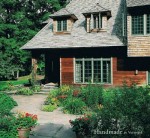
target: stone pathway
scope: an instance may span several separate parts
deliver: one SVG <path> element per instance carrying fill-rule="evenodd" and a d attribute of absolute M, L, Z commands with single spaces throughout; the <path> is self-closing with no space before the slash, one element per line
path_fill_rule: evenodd
<path fill-rule="evenodd" d="M 71 129 L 69 122 L 70 118 L 72 120 L 76 118 L 78 116 L 65 114 L 62 113 L 60 108 L 59 108 L 53 112 L 44 112 L 40 110 L 43 103 L 47 96 L 48 95 L 44 95 L 37 94 L 30 96 L 12 95 L 12 97 L 18 104 L 19 105 L 12 110 L 14 112 L 20 111 L 23 112 L 30 112 L 28 113 L 36 114 L 38 117 L 38 121 L 39 125 L 36 126 L 33 130 L 30 136 L 30 138 L 76 138 L 75 134 Z"/>

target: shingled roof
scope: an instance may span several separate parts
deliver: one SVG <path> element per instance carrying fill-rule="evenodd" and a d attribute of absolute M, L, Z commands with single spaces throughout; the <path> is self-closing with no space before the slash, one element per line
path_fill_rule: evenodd
<path fill-rule="evenodd" d="M 69 48 L 90 47 L 98 47 L 119 46 L 124 46 L 124 45 L 119 37 L 123 34 L 120 32 L 120 22 L 115 22 L 118 14 L 118 10 L 120 5 L 120 0 L 116 0 L 119 2 L 114 3 L 110 0 L 72 0 L 66 7 L 66 8 L 59 11 L 53 14 L 53 16 L 59 16 L 63 15 L 74 14 L 78 19 L 74 24 L 70 35 L 54 35 L 53 32 L 53 21 L 54 20 L 50 19 L 48 24 L 31 39 L 28 43 L 24 45 L 21 49 L 42 49 L 61 48 Z M 100 3 L 101 7 L 104 7 L 111 10 L 112 16 L 108 21 L 108 23 L 107 32 L 95 33 L 87 33 L 85 27 L 85 21 L 86 21 L 84 16 L 85 15 L 81 14 L 87 12 L 87 9 L 91 9 L 96 3 Z M 113 28 L 115 25 L 115 29 Z M 102 9 L 97 9 L 100 10 Z"/>
<path fill-rule="evenodd" d="M 150 5 L 150 0 L 127 0 L 127 7 L 131 7 L 142 6 Z"/>
<path fill-rule="evenodd" d="M 88 10 L 84 13 L 93 13 L 102 12 L 111 11 L 103 7 L 98 3 L 97 3 L 89 9 L 86 9 Z"/>

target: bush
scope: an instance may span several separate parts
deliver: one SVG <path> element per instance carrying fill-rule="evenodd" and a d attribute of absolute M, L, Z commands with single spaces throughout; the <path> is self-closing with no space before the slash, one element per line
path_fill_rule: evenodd
<path fill-rule="evenodd" d="M 15 107 L 13 106 L 17 106 L 17 103 L 12 99 L 14 98 L 12 98 L 6 94 L 4 93 L 0 93 L 0 116 L 6 115 L 10 114 L 10 111 Z"/>
<path fill-rule="evenodd" d="M 42 107 L 42 111 L 51 112 L 53 112 L 56 108 L 57 110 L 57 105 L 54 105 L 51 104 L 47 105 L 43 105 Z"/>
<path fill-rule="evenodd" d="M 103 90 L 102 86 L 96 86 L 88 85 L 85 87 L 81 87 L 81 93 L 79 93 L 79 97 L 81 97 L 85 102 L 87 106 L 92 108 L 102 103 L 102 94 Z"/>
<path fill-rule="evenodd" d="M 64 106 L 63 110 L 65 113 L 74 114 L 83 114 L 85 112 L 86 104 L 79 98 L 70 97 L 66 99 L 63 104 Z"/>
<path fill-rule="evenodd" d="M 103 104 L 102 102 L 103 108 L 98 112 L 98 116 L 95 119 L 93 127 L 94 129 L 98 129 L 100 131 L 104 131 L 108 130 L 112 131 L 116 131 L 120 130 L 123 134 L 127 134 L 119 137 L 139 137 L 140 135 L 139 136 L 135 134 L 129 134 L 129 132 L 136 132 L 141 133 L 142 131 L 142 136 L 140 137 L 149 137 L 150 135 L 149 131 L 150 129 L 150 117 L 149 119 L 150 113 L 150 94 L 148 88 L 138 87 L 134 85 L 130 86 L 132 87 L 127 87 L 125 84 L 122 88 L 118 88 L 110 89 L 103 93 Z M 96 122 L 101 122 L 99 123 Z"/>
<path fill-rule="evenodd" d="M 91 136 L 91 129 L 92 129 L 90 124 L 91 122 L 90 117 L 89 116 L 85 116 L 83 117 L 77 118 L 74 120 L 69 120 L 70 123 L 72 127 L 72 129 L 75 133 L 80 135 L 84 138 L 85 134 L 87 136 Z"/>
<path fill-rule="evenodd" d="M 28 88 L 21 88 L 17 90 L 17 94 L 24 95 L 33 95 L 34 93 L 33 89 L 26 87 Z"/>
<path fill-rule="evenodd" d="M 4 93 L 0 93 L 0 138 L 15 138 L 17 134 L 17 130 L 15 124 L 14 126 L 15 120 L 16 119 L 12 116 L 11 111 L 17 104 L 11 97 Z"/>

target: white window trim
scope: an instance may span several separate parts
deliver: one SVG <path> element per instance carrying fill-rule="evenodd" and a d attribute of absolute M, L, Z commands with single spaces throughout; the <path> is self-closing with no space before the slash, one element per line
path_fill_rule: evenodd
<path fill-rule="evenodd" d="M 67 24 L 67 30 L 64 31 L 63 28 L 63 21 L 65 20 L 60 20 L 61 22 L 61 31 L 58 31 L 58 19 L 56 23 L 57 32 L 64 32 L 68 31 L 68 21 L 69 20 L 65 19 Z"/>
<path fill-rule="evenodd" d="M 102 62 L 102 59 L 107 59 L 105 60 L 109 59 L 110 60 L 111 68 L 110 66 L 111 70 L 111 82 L 109 83 L 100 83 L 102 82 L 98 83 L 95 83 L 91 82 L 91 84 L 96 84 L 109 85 L 113 85 L 113 58 L 112 57 L 110 58 L 98 58 L 96 59 L 101 59 Z M 76 59 L 74 56 L 73 61 L 73 70 L 74 74 L 73 72 L 74 80 L 74 84 L 90 84 L 85 82 L 84 83 L 85 78 L 84 77 L 84 73 L 81 73 L 83 74 L 83 82 L 80 83 L 76 82 Z M 83 60 L 84 62 L 86 58 L 79 58 L 82 59 L 83 65 L 83 72 L 84 72 L 84 65 L 85 67 Z M 93 61 L 94 58 L 90 58 L 88 59 L 93 59 L 90 61 Z M 100 63 L 103 64 L 103 62 Z M 103 72 L 102 69 L 101 72 Z M 92 67 L 93 69 L 93 66 Z M 93 77 L 93 74 L 92 75 Z"/>

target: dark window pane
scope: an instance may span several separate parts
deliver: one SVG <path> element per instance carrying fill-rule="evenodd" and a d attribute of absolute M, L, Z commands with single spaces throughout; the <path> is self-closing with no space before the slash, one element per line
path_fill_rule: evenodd
<path fill-rule="evenodd" d="M 111 83 L 111 66 L 110 61 L 103 61 L 103 83 Z"/>
<path fill-rule="evenodd" d="M 83 82 L 83 76 L 82 78 L 83 74 L 83 66 L 82 61 L 76 61 L 75 72 L 76 70 L 75 74 L 76 72 L 75 78 L 75 80 L 78 84 L 79 83 Z"/>
<path fill-rule="evenodd" d="M 101 61 L 94 61 L 94 71 L 93 78 L 94 76 L 93 81 L 93 82 L 98 83 L 102 82 L 101 81 Z"/>
<path fill-rule="evenodd" d="M 61 25 L 61 21 L 57 21 L 57 31 L 62 31 Z"/>
<path fill-rule="evenodd" d="M 92 62 L 90 61 L 85 61 L 84 65 L 85 63 L 85 67 L 84 74 L 85 82 L 91 82 L 92 76 Z"/>
<path fill-rule="evenodd" d="M 141 16 L 132 16 L 132 34 L 144 34 L 144 22 L 143 15 L 139 15 Z"/>
<path fill-rule="evenodd" d="M 63 20 L 63 31 L 67 31 L 67 20 Z"/>
<path fill-rule="evenodd" d="M 147 34 L 150 34 L 150 14 L 148 15 L 147 16 Z"/>

